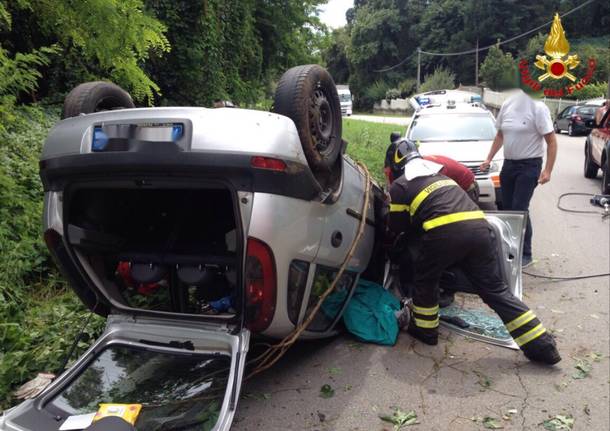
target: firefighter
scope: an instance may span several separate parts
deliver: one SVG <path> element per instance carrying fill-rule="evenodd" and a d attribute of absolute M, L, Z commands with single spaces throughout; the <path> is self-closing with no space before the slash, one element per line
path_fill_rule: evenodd
<path fill-rule="evenodd" d="M 457 264 L 464 269 L 467 276 L 481 298 L 488 305 L 500 316 L 510 334 L 529 360 L 553 365 L 561 360 L 553 338 L 532 311 L 520 300 L 511 294 L 500 274 L 499 262 L 493 244 L 493 232 L 484 215 L 455 182 L 439 173 L 442 166 L 422 159 L 415 144 L 406 139 L 397 143 L 395 157 L 405 161 L 404 174 L 393 182 L 390 189 L 391 202 L 388 225 L 389 231 L 395 235 L 405 232 L 421 234 L 421 250 L 416 262 L 415 286 L 412 307 L 413 317 L 407 331 L 410 335 L 427 344 L 435 346 L 438 342 L 439 310 L 439 282 L 442 272 L 451 265 Z"/>
<path fill-rule="evenodd" d="M 460 187 L 464 189 L 470 198 L 478 205 L 480 191 L 473 172 L 468 168 L 462 164 L 448 157 L 439 155 L 421 156 L 426 160 L 435 162 L 443 166 L 440 173 L 454 180 Z M 405 163 L 404 160 L 398 160 L 394 158 L 397 143 L 400 142 L 400 137 L 394 132 L 390 138 L 391 143 L 386 151 L 386 156 L 384 166 L 384 171 L 389 185 L 397 178 L 401 176 L 403 172 Z"/>

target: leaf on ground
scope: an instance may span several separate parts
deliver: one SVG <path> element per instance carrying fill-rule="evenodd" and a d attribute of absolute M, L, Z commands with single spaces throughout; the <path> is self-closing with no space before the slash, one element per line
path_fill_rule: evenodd
<path fill-rule="evenodd" d="M 329 374 L 332 375 L 336 375 L 341 374 L 342 370 L 340 367 L 332 367 L 328 369 Z"/>
<path fill-rule="evenodd" d="M 567 382 L 563 381 L 562 382 L 554 384 L 556 390 L 560 392 L 567 388 L 568 384 Z"/>
<path fill-rule="evenodd" d="M 556 415 L 555 417 L 545 420 L 542 424 L 545 429 L 549 431 L 568 431 L 572 430 L 574 423 L 574 418 L 569 415 Z"/>
<path fill-rule="evenodd" d="M 586 356 L 594 362 L 600 362 L 603 357 L 604 356 L 600 353 L 596 352 L 591 352 Z"/>
<path fill-rule="evenodd" d="M 346 391 L 346 392 L 351 390 L 352 389 L 352 385 L 351 384 L 347 384 L 346 386 L 345 384 L 344 391 Z"/>
<path fill-rule="evenodd" d="M 364 344 L 363 343 L 355 342 L 350 342 L 349 344 L 348 342 L 348 347 L 352 349 L 358 350 L 362 350 L 364 348 Z"/>
<path fill-rule="evenodd" d="M 402 411 L 400 408 L 395 408 L 392 415 L 379 415 L 380 419 L 386 422 L 392 423 L 394 426 L 394 430 L 397 431 L 403 428 L 403 427 L 418 424 L 417 417 L 415 411 L 411 410 L 407 412 Z"/>
<path fill-rule="evenodd" d="M 326 384 L 322 386 L 320 392 L 320 397 L 327 399 L 333 397 L 335 393 L 334 389 L 328 384 Z"/>
<path fill-rule="evenodd" d="M 492 417 L 486 416 L 485 418 L 484 416 L 482 423 L 485 429 L 503 429 L 503 427 L 500 423 L 498 419 Z"/>
<path fill-rule="evenodd" d="M 578 359 L 574 367 L 576 371 L 572 376 L 573 379 L 583 379 L 590 375 L 592 368 L 591 364 L 585 359 Z"/>
<path fill-rule="evenodd" d="M 478 382 L 477 382 L 482 388 L 487 389 L 491 388 L 493 382 L 490 377 L 489 377 L 482 373 L 477 371 L 473 371 L 478 377 Z"/>
<path fill-rule="evenodd" d="M 583 409 L 584 413 L 590 416 L 591 412 L 589 407 L 586 403 Z"/>

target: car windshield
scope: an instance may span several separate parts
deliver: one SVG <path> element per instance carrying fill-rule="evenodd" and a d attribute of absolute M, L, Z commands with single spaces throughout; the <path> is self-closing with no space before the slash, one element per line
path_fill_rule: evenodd
<path fill-rule="evenodd" d="M 57 396 L 49 404 L 71 415 L 97 412 L 100 403 L 112 403 L 143 404 L 142 409 L 136 423 L 137 430 L 212 430 L 216 424 L 223 401 L 228 379 L 230 362 L 229 356 L 167 353 L 122 346 L 114 346 L 106 349 L 74 380 Z"/>
<path fill-rule="evenodd" d="M 431 115 L 421 116 L 413 120 L 409 133 L 408 138 L 415 141 L 468 141 L 493 140 L 496 133 L 495 125 L 491 116 L 487 114 L 479 115 L 472 115 L 450 114 L 448 115 Z"/>
<path fill-rule="evenodd" d="M 351 102 L 351 94 L 341 93 L 343 94 L 339 94 L 340 102 Z"/>

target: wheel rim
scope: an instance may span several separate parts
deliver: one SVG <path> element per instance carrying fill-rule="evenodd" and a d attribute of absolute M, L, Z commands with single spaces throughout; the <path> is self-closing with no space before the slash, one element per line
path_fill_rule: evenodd
<path fill-rule="evenodd" d="M 572 125 L 569 125 L 568 128 L 568 134 L 570 135 L 574 134 L 573 133 Z"/>
<path fill-rule="evenodd" d="M 316 150 L 322 154 L 329 149 L 334 123 L 331 106 L 328 99 L 325 94 L 321 89 L 317 89 L 312 96 L 309 110 L 310 126 L 315 143 Z"/>

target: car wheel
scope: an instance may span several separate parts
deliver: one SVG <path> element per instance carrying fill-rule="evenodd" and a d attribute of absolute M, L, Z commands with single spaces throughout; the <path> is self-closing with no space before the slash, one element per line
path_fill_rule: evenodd
<path fill-rule="evenodd" d="M 556 134 L 560 134 L 561 132 L 561 131 L 558 127 L 557 123 L 555 121 L 553 125 L 554 129 L 554 130 Z"/>
<path fill-rule="evenodd" d="M 334 81 L 329 73 L 323 68 L 317 65 L 303 65 L 291 68 L 282 75 L 275 93 L 273 112 L 289 117 L 295 123 L 305 155 L 312 169 L 316 171 L 330 172 L 341 151 L 342 143 L 341 135 L 342 129 L 342 119 L 339 98 Z"/>
<path fill-rule="evenodd" d="M 602 178 L 601 191 L 602 194 L 610 194 L 610 161 L 605 161 L 602 168 L 603 174 Z"/>
<path fill-rule="evenodd" d="M 568 135 L 571 136 L 575 136 L 575 135 L 572 124 L 569 124 L 568 127 Z"/>
<path fill-rule="evenodd" d="M 135 106 L 129 93 L 113 83 L 100 81 L 82 83 L 76 87 L 65 97 L 61 119 L 78 116 L 82 113 L 86 114 L 108 110 L 134 108 Z"/>
<path fill-rule="evenodd" d="M 585 143 L 585 147 L 584 176 L 587 178 L 596 178 L 599 169 L 592 159 L 591 154 L 590 145 L 588 141 Z"/>

